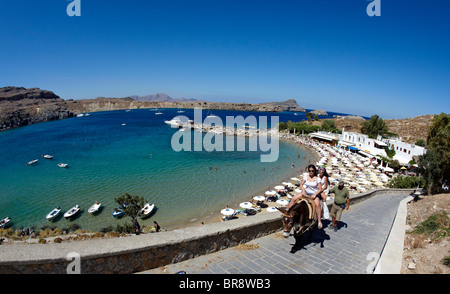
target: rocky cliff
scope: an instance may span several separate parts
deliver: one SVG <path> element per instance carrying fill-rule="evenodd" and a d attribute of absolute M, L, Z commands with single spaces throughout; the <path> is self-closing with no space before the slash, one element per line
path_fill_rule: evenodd
<path fill-rule="evenodd" d="M 69 111 L 67 106 L 67 102 L 62 99 L 50 91 L 43 90 L 36 88 L 27 89 L 19 87 L 5 87 L 0 89 L 0 130 L 5 130 L 40 122 L 66 118 L 73 116 L 73 112 Z"/>

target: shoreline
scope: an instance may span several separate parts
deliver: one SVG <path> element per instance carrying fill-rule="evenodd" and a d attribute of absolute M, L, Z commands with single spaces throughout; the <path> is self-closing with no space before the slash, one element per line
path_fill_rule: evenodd
<path fill-rule="evenodd" d="M 366 175 L 352 175 L 350 171 L 341 171 L 344 169 L 343 165 L 345 162 L 348 170 L 355 170 L 348 165 L 348 160 L 352 156 L 348 153 L 340 151 L 320 142 L 312 141 L 307 137 L 280 134 L 278 138 L 290 144 L 295 144 L 298 149 L 308 153 L 303 158 L 297 157 L 306 161 L 302 163 L 300 170 L 292 170 L 291 175 L 285 178 L 280 179 L 272 185 L 282 185 L 281 182 L 292 182 L 291 177 L 302 178 L 304 173 L 303 169 L 309 164 L 320 165 L 327 165 L 327 170 L 330 169 L 335 173 L 339 172 L 339 179 L 347 175 L 355 177 L 358 182 L 365 178 L 368 179 L 370 174 L 376 177 L 373 171 L 380 173 L 382 172 L 367 162 L 366 166 L 357 173 Z M 180 229 L 191 228 L 199 225 L 217 223 L 223 221 L 221 211 L 218 209 L 206 215 L 192 218 L 182 223 L 173 225 L 166 226 L 160 224 L 164 231 L 175 231 Z M 130 236 L 135 234 L 120 234 L 114 231 L 110 234 L 104 234 L 97 231 L 87 231 L 79 230 L 82 232 L 71 232 L 61 235 L 50 236 L 39 238 L 48 241 L 59 237 L 65 242 L 76 241 L 72 239 L 83 240 L 85 236 L 94 236 L 94 238 L 105 238 Z M 361 187 L 366 191 L 373 188 L 378 188 L 385 185 L 380 182 L 377 184 L 373 182 L 366 186 L 354 188 L 353 182 L 346 182 L 351 194 L 360 192 Z M 247 194 L 240 197 L 236 197 L 234 201 L 226 205 L 233 210 L 244 210 L 238 205 L 242 202 L 250 201 Z M 39 239 L 30 235 L 28 239 L 14 240 L 8 240 L 7 244 L 28 243 L 38 243 Z M 143 225 L 141 228 L 141 234 L 154 233 L 153 226 Z M 267 208 L 283 206 L 275 202 L 269 202 L 265 201 Z M 251 195 L 263 195 L 267 189 L 261 189 L 255 188 L 255 192 Z M 329 173 L 330 177 L 330 183 L 333 187 L 337 180 L 332 177 L 338 175 Z M 269 213 L 266 208 L 261 208 L 257 214 L 265 213 Z M 236 219 L 245 218 L 245 215 L 238 213 Z M 334 160 L 339 160 L 339 165 L 331 164 Z M 387 176 L 381 173 L 376 181 L 381 180 L 381 176 Z M 329 157 L 331 162 L 323 163 L 322 160 L 326 162 Z M 288 200 L 286 194 L 282 199 Z M 79 233 L 83 238 L 77 238 Z M 326 154 L 330 152 L 335 154 Z M 370 180 L 375 181 L 372 177 Z M 77 236 L 74 238 L 70 236 Z"/>
<path fill-rule="evenodd" d="M 283 182 L 292 182 L 291 177 L 297 177 L 304 172 L 301 171 L 306 168 L 307 165 L 312 164 L 318 161 L 320 156 L 317 151 L 313 149 L 302 144 L 297 143 L 291 139 L 283 137 L 279 137 L 279 139 L 294 145 L 304 151 L 308 153 L 306 160 L 310 160 L 304 163 L 301 169 L 296 171 L 295 168 L 289 177 L 283 178 L 279 183 L 274 185 L 279 185 Z M 168 230 L 174 230 L 186 228 L 194 226 L 198 226 L 203 224 L 207 224 L 221 222 L 223 216 L 219 210 L 213 212 L 207 216 L 204 216 L 196 218 L 195 221 L 190 221 L 189 224 L 179 225 L 175 225 L 165 228 Z M 236 202 L 231 202 L 228 206 L 234 210 L 243 209 L 238 205 L 242 202 L 250 200 L 243 196 L 237 198 L 242 199 Z M 257 190 L 258 192 L 252 194 L 255 195 L 264 195 L 264 192 L 268 189 Z M 270 207 L 279 206 L 274 202 L 264 202 Z M 258 214 L 263 213 L 267 213 L 266 209 L 262 209 Z M 237 216 L 246 217 L 239 214 Z"/>
<path fill-rule="evenodd" d="M 294 144 L 297 149 L 307 152 L 306 159 L 298 158 L 300 160 L 306 160 L 301 165 L 295 168 L 288 177 L 284 178 L 273 185 L 279 185 L 283 182 L 292 182 L 291 178 L 299 176 L 307 165 L 316 163 L 320 157 L 320 154 L 316 150 L 310 147 L 295 141 L 300 137 L 291 138 L 281 137 L 280 135 L 279 139 L 290 144 Z M 221 222 L 223 216 L 218 209 L 207 215 L 192 218 L 182 223 L 173 225 L 166 226 L 160 223 L 162 228 L 167 231 L 172 231 L 180 229 L 198 226 L 203 224 L 207 224 Z M 64 240 L 65 238 L 70 238 L 77 232 L 69 232 L 66 234 L 40 238 L 39 237 L 25 236 L 29 238 L 22 240 L 10 240 L 4 244 L 25 243 L 37 243 L 41 239 L 52 240 L 59 237 L 65 242 L 69 242 L 74 240 Z M 239 207 L 240 202 L 248 201 L 248 195 L 242 195 L 234 199 L 241 199 L 228 203 L 228 207 L 235 209 L 243 209 Z M 94 231 L 80 229 L 82 235 L 95 235 L 101 233 L 98 230 Z M 252 193 L 252 197 L 256 195 L 263 195 L 267 188 L 259 187 L 261 188 L 255 187 L 255 193 Z M 152 233 L 153 225 L 142 225 L 141 229 L 145 228 L 149 230 L 143 234 Z M 276 202 L 264 202 L 269 206 L 267 207 L 280 206 Z M 262 213 L 266 213 L 266 209 L 262 209 L 258 214 Z M 239 213 L 237 217 L 246 217 L 240 214 Z M 6 227 L 5 231 L 11 229 Z M 16 228 L 14 231 L 21 230 Z M 158 221 L 155 217 L 154 221 Z"/>

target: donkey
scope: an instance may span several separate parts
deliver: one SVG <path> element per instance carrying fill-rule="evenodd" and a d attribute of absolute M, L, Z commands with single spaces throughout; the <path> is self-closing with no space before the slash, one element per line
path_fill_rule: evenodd
<path fill-rule="evenodd" d="M 301 199 L 295 204 L 287 211 L 283 208 L 276 208 L 283 213 L 283 235 L 285 238 L 289 237 L 292 229 L 293 229 L 294 233 L 293 235 L 296 241 L 290 252 L 294 253 L 300 248 L 302 237 L 307 231 L 310 231 L 310 234 L 308 238 L 308 242 L 311 240 L 314 230 L 317 226 L 317 219 L 314 212 L 312 210 L 314 206 L 314 203 L 308 205 L 307 203 L 308 199 Z"/>

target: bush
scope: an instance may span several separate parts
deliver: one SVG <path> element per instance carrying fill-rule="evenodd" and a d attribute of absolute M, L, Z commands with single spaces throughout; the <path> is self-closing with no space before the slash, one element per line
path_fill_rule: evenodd
<path fill-rule="evenodd" d="M 442 263 L 448 267 L 450 267 L 450 256 L 446 256 L 442 261 Z"/>
<path fill-rule="evenodd" d="M 135 233 L 135 229 L 134 224 L 130 223 L 125 223 L 123 224 L 118 224 L 116 227 L 115 231 L 120 234 L 124 233 L 127 234 Z"/>
<path fill-rule="evenodd" d="M 398 176 L 389 180 L 388 184 L 387 184 L 389 188 L 390 188 L 411 189 L 424 186 L 424 180 L 418 177 L 408 176 Z"/>
<path fill-rule="evenodd" d="M 446 237 L 450 235 L 450 219 L 448 216 L 446 211 L 442 211 L 432 215 L 426 220 L 417 226 L 413 232 L 414 233 L 422 234 L 431 235 L 436 238 Z"/>

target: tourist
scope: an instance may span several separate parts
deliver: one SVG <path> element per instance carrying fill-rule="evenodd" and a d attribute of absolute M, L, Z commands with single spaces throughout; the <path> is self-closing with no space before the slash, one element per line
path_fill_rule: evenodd
<path fill-rule="evenodd" d="M 319 174 L 318 175 L 321 180 L 322 187 L 322 191 L 321 195 L 324 202 L 326 202 L 328 194 L 329 194 L 329 187 L 330 183 L 329 180 L 329 176 L 325 168 L 323 167 L 319 167 L 318 170 L 319 170 Z"/>
<path fill-rule="evenodd" d="M 154 220 L 154 224 L 155 232 L 159 232 L 161 228 L 159 224 L 155 221 Z"/>
<path fill-rule="evenodd" d="M 304 197 L 313 199 L 316 207 L 316 214 L 318 221 L 318 228 L 321 229 L 322 227 L 321 219 L 320 200 L 320 194 L 322 191 L 321 179 L 317 175 L 317 168 L 313 165 L 309 165 L 307 168 L 309 174 L 304 176 L 302 181 L 301 181 L 300 185 L 302 192 L 294 196 L 285 208 L 288 210 L 293 206 L 300 197 L 304 196 Z"/>
<path fill-rule="evenodd" d="M 139 235 L 140 231 L 140 226 L 136 219 L 134 219 L 135 233 L 137 235 Z"/>
<path fill-rule="evenodd" d="M 339 222 L 341 218 L 342 213 L 344 209 L 348 210 L 350 201 L 349 197 L 349 193 L 348 189 L 344 186 L 344 181 L 341 179 L 339 182 L 338 186 L 333 187 L 329 192 L 329 193 L 333 193 L 335 194 L 334 201 L 330 214 L 331 218 L 332 216 L 332 221 L 331 228 L 333 228 L 335 232 L 337 231 L 337 227 Z"/>

